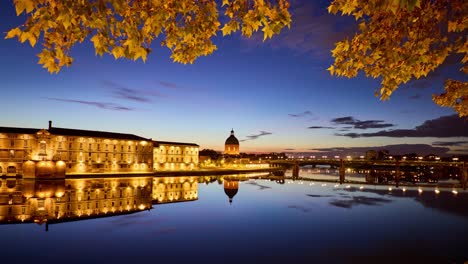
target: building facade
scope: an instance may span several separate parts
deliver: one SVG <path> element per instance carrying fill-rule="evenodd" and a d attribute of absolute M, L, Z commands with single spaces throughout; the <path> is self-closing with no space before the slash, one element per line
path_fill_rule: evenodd
<path fill-rule="evenodd" d="M 231 132 L 230 136 L 226 139 L 225 144 L 225 150 L 224 154 L 231 155 L 239 155 L 240 152 L 239 147 L 240 146 L 239 143 L 238 139 L 234 136 L 234 130 L 231 130 Z"/>
<path fill-rule="evenodd" d="M 198 168 L 199 158 L 199 145 L 192 143 L 169 142 L 163 141 L 153 141 L 153 164 L 154 170 L 192 170 Z"/>
<path fill-rule="evenodd" d="M 62 177 L 66 174 L 95 173 L 132 173 L 151 172 L 153 168 L 153 145 L 152 140 L 129 134 L 95 131 L 53 127 L 50 120 L 48 129 L 0 127 L 0 176 L 11 176 L 22 175 L 26 177 Z"/>

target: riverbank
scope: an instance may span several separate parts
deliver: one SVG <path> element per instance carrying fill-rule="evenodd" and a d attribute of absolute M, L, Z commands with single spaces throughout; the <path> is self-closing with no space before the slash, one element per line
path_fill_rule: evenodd
<path fill-rule="evenodd" d="M 284 171 L 284 168 L 280 168 L 276 167 L 277 168 L 267 168 L 245 169 L 223 169 L 219 168 L 213 169 L 206 169 L 186 171 L 157 171 L 152 174 L 156 177 L 179 176 L 209 176 L 230 175 L 250 173 L 266 173 L 278 171 Z"/>

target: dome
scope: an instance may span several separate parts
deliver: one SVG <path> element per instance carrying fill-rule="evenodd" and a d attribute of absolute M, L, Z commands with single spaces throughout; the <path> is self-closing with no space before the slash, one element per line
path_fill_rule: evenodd
<path fill-rule="evenodd" d="M 234 135 L 234 131 L 232 129 L 231 131 L 231 135 L 226 139 L 225 144 L 226 145 L 239 145 L 239 141 L 238 140 Z"/>

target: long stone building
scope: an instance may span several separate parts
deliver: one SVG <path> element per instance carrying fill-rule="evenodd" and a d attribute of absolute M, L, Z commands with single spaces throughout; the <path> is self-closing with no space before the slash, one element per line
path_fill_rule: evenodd
<path fill-rule="evenodd" d="M 21 175 L 25 177 L 60 177 L 66 174 L 93 173 L 128 173 L 151 172 L 153 168 L 153 140 L 129 134 L 53 127 L 51 120 L 47 129 L 0 127 L 0 176 L 12 176 Z"/>
<path fill-rule="evenodd" d="M 199 149 L 199 145 L 192 143 L 171 142 L 163 141 L 153 141 L 153 147 L 154 145 L 153 154 L 153 162 L 155 170 L 191 170 L 195 169 L 198 165 Z"/>

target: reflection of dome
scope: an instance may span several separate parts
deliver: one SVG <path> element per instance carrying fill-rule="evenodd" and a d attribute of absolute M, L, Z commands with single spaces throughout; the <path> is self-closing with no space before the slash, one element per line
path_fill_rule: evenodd
<path fill-rule="evenodd" d="M 229 198 L 229 202 L 232 203 L 233 197 L 237 194 L 238 190 L 238 181 L 234 181 L 224 180 L 224 189 L 225 193 Z"/>

